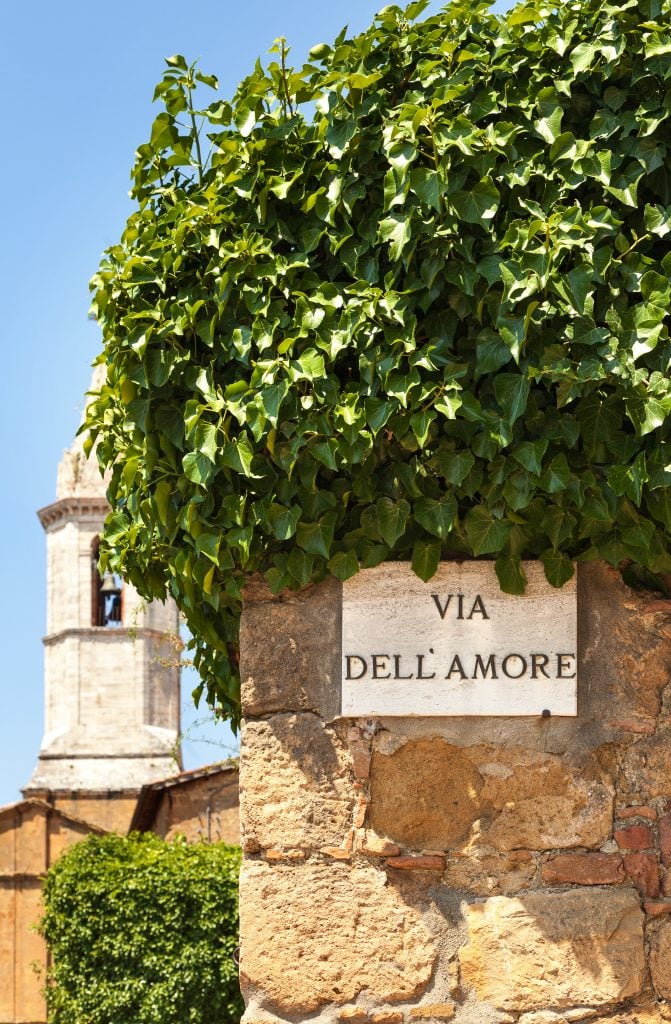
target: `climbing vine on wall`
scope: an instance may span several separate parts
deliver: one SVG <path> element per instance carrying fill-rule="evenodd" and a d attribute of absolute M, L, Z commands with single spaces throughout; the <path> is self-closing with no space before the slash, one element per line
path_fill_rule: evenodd
<path fill-rule="evenodd" d="M 277 41 L 267 68 L 259 63 L 231 100 L 200 98 L 218 83 L 179 56 L 170 59 L 155 95 L 162 106 L 133 171 L 136 210 L 93 279 L 94 309 L 103 332 L 107 382 L 89 409 L 88 424 L 102 466 L 112 469 L 106 557 L 148 598 L 174 595 L 193 632 L 194 657 L 211 702 L 236 721 L 239 707 L 235 652 L 244 575 L 263 571 L 273 591 L 305 585 L 330 573 L 342 579 L 386 559 L 409 559 L 422 579 L 430 579 L 442 557 L 492 557 L 504 591 L 524 591 L 523 557 L 539 558 L 555 587 L 571 578 L 574 560 L 600 558 L 618 566 L 631 561 L 652 575 L 671 569 L 670 357 L 671 233 L 671 0 L 563 0 L 555 5 L 527 3 L 497 17 L 483 4 L 458 2 L 421 21 L 427 3 L 419 0 L 406 8 L 386 7 L 364 34 L 315 47 L 306 65 L 293 68 L 284 41 Z"/>
<path fill-rule="evenodd" d="M 48 872 L 44 892 L 45 915 L 42 924 L 51 960 L 47 997 L 50 1024 L 185 1024 L 236 1024 L 243 1010 L 233 953 L 238 941 L 238 894 L 239 849 L 219 844 L 189 844 L 182 840 L 167 843 L 153 834 L 142 835 L 90 837 L 64 854 Z"/>

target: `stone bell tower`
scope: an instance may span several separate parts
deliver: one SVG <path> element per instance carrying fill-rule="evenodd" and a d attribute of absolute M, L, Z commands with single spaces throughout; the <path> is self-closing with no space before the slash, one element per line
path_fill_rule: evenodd
<path fill-rule="evenodd" d="M 95 460 L 86 460 L 81 435 L 64 455 L 58 470 L 56 501 L 37 513 L 47 535 L 47 629 L 45 639 L 45 730 L 37 763 L 23 797 L 41 797 L 62 811 L 104 829 L 127 830 L 141 786 L 171 775 L 182 766 L 179 748 L 179 689 L 178 614 L 173 602 L 145 604 L 133 589 L 108 572 L 102 581 L 97 570 L 99 535 L 109 508 Z"/>

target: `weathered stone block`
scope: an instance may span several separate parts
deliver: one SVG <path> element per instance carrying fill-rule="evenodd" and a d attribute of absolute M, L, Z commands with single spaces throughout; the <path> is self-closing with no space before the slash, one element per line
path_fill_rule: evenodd
<path fill-rule="evenodd" d="M 497 751 L 474 752 L 482 772 L 486 768 L 481 759 L 495 760 L 500 769 L 507 769 L 508 773 L 486 774 L 482 795 L 492 806 L 494 813 L 483 821 L 478 842 L 503 850 L 525 849 L 529 850 L 566 849 L 576 847 L 599 848 L 611 835 L 614 789 L 610 777 L 603 771 L 595 754 L 583 758 L 574 753 L 565 757 L 521 750 Z"/>
<path fill-rule="evenodd" d="M 359 845 L 359 851 L 369 856 L 374 856 L 378 857 L 383 856 L 393 857 L 398 855 L 401 851 L 398 845 L 383 837 L 379 837 L 373 832 L 369 830 L 364 833 Z"/>
<path fill-rule="evenodd" d="M 340 711 L 340 663 L 341 585 L 337 580 L 331 579 L 297 592 L 288 591 L 274 598 L 262 578 L 251 580 L 245 589 L 240 629 L 240 652 L 241 696 L 244 716 L 249 717 L 289 711 L 316 711 L 326 719 L 334 717 Z"/>
<path fill-rule="evenodd" d="M 654 854 L 637 852 L 624 855 L 623 861 L 625 872 L 627 876 L 634 884 L 642 895 L 653 898 L 659 895 L 660 889 L 659 867 L 657 859 Z"/>
<path fill-rule="evenodd" d="M 439 739 L 410 740 L 389 755 L 374 751 L 371 768 L 371 798 L 368 821 L 372 828 L 402 844 L 417 849 L 461 849 L 470 841 L 504 851 L 520 848 L 531 850 L 600 846 L 611 834 L 613 789 L 609 778 L 604 774 L 594 756 L 572 763 L 556 756 L 520 750 L 496 750 L 480 747 L 460 749 Z M 408 785 L 412 786 L 413 800 L 407 800 Z"/>
<path fill-rule="evenodd" d="M 661 797 L 671 797 L 671 736 L 663 737 L 655 736 L 640 739 L 630 745 L 623 759 L 622 776 L 619 786 L 624 796 L 646 802 Z"/>
<path fill-rule="evenodd" d="M 614 832 L 614 838 L 620 848 L 626 850 L 637 851 L 649 849 L 654 845 L 654 841 L 651 829 L 647 826 L 641 825 L 634 825 L 625 828 L 619 829 Z"/>
<path fill-rule="evenodd" d="M 328 728 L 313 714 L 275 715 L 267 720 L 246 722 L 243 727 L 241 741 L 240 790 L 241 818 L 245 843 L 255 849 L 305 848 L 342 845 L 350 828 L 355 796 L 349 771 L 347 748 L 339 740 L 334 730 Z"/>
<path fill-rule="evenodd" d="M 671 921 L 665 921 L 651 934 L 651 973 L 656 992 L 664 999 L 671 999 Z"/>
<path fill-rule="evenodd" d="M 454 1016 L 457 1008 L 453 1002 L 448 1003 L 430 1004 L 421 1005 L 410 1010 L 410 1018 L 417 1020 L 451 1020 Z"/>
<path fill-rule="evenodd" d="M 541 871 L 542 879 L 547 885 L 569 884 L 592 885 L 601 885 L 611 883 L 618 883 L 624 880 L 625 876 L 622 860 L 619 854 L 596 853 L 558 855 L 553 857 L 544 864 Z"/>
<path fill-rule="evenodd" d="M 655 720 L 661 705 L 661 694 L 668 681 L 668 669 L 671 657 L 671 644 L 666 630 L 671 612 L 671 602 L 658 602 L 652 594 L 631 591 L 623 582 L 618 572 L 603 563 L 596 562 L 579 566 L 579 645 L 582 649 L 580 679 L 586 698 L 602 709 L 606 722 L 621 719 Z"/>
<path fill-rule="evenodd" d="M 368 1020 L 368 1014 L 366 1010 L 360 1007 L 354 1006 L 345 1007 L 338 1013 L 338 1020 L 345 1022 L 348 1024 L 361 1024 Z"/>
<path fill-rule="evenodd" d="M 477 769 L 465 752 L 440 740 L 408 741 L 389 757 L 375 751 L 371 766 L 371 799 L 368 822 L 374 830 L 412 848 L 448 849 L 462 844 L 467 838 L 475 821 L 480 818 L 485 808 L 481 796 L 483 781 Z M 412 789 L 412 800 L 407 797 L 409 785 Z"/>
<path fill-rule="evenodd" d="M 241 877 L 241 984 L 249 1006 L 260 1000 L 265 1008 L 282 1013 L 309 1013 L 326 1004 L 352 1003 L 363 989 L 377 1003 L 408 1001 L 423 992 L 431 977 L 436 956 L 433 940 L 422 920 L 419 911 L 408 905 L 395 887 L 386 885 L 385 875 L 373 867 L 353 868 L 341 864 L 308 862 L 299 866 L 270 866 L 262 862 L 244 862 Z"/>
<path fill-rule="evenodd" d="M 671 814 L 666 814 L 659 818 L 659 844 L 662 863 L 667 867 L 671 866 Z"/>
<path fill-rule="evenodd" d="M 650 968 L 653 985 L 658 996 L 665 999 L 671 999 L 671 921 L 665 920 L 650 934 Z"/>
<path fill-rule="evenodd" d="M 671 913 L 671 901 L 662 901 L 646 900 L 643 905 L 645 912 L 652 917 L 657 917 Z"/>
<path fill-rule="evenodd" d="M 624 820 L 639 817 L 654 821 L 657 817 L 657 812 L 654 807 L 646 806 L 631 806 L 617 810 L 617 818 Z"/>
<path fill-rule="evenodd" d="M 442 872 L 445 868 L 445 858 L 439 855 L 418 855 L 414 856 L 396 856 L 387 858 L 386 863 L 387 867 L 399 870 L 414 870 L 437 871 Z"/>
<path fill-rule="evenodd" d="M 593 1006 L 606 1005 L 636 994 L 641 988 L 644 976 L 643 919 L 637 894 L 630 889 L 528 894 L 517 898 L 494 897 L 482 903 L 464 906 L 469 936 L 468 944 L 459 952 L 463 984 L 474 988 L 478 997 L 503 1010 L 520 1011 L 539 1011 L 550 1007 Z"/>
<path fill-rule="evenodd" d="M 448 863 L 445 874 L 445 882 L 449 887 L 465 891 L 477 896 L 509 895 L 528 889 L 534 881 L 536 870 L 536 863 L 531 855 L 526 851 L 514 851 L 507 853 L 499 853 L 475 847 Z"/>

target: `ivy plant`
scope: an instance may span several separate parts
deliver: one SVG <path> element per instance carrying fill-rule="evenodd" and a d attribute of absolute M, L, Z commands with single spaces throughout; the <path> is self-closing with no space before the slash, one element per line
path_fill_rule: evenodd
<path fill-rule="evenodd" d="M 233 954 L 238 942 L 238 896 L 239 849 L 221 844 L 189 844 L 182 839 L 167 843 L 153 834 L 127 836 L 91 836 L 64 854 L 47 873 L 44 891 L 45 912 L 41 928 L 47 942 L 51 963 L 46 991 L 49 1021 L 53 1024 L 237 1024 L 243 1009 Z"/>
<path fill-rule="evenodd" d="M 103 333 L 107 381 L 90 405 L 87 424 L 102 467 L 112 471 L 105 557 L 149 599 L 173 594 L 193 632 L 194 657 L 211 703 L 236 720 L 239 707 L 235 649 L 243 581 L 248 573 L 264 573 L 273 591 L 304 586 L 331 574 L 343 580 L 386 559 L 409 559 L 417 575 L 430 580 L 442 558 L 492 558 L 503 590 L 520 594 L 525 586 L 522 558 L 541 559 L 549 582 L 559 587 L 572 576 L 574 560 L 599 559 L 656 574 L 670 571 L 671 502 L 669 305 L 671 301 L 671 0 L 563 0 L 555 4 L 528 2 L 499 17 L 484 3 L 457 2 L 425 20 L 426 0 L 405 7 L 386 6 L 365 33 L 316 46 L 297 70 L 282 39 L 242 83 L 232 100 L 200 98 L 218 83 L 179 56 L 170 58 L 155 94 L 162 107 L 133 167 L 135 212 L 93 279 L 93 307 Z"/>

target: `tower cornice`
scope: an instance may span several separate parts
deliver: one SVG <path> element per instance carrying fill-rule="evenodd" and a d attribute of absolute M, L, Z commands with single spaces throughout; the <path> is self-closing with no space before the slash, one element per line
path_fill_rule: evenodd
<path fill-rule="evenodd" d="M 41 509 L 37 513 L 41 523 L 45 530 L 65 519 L 90 517 L 105 517 L 110 509 L 107 499 L 103 497 L 68 497 L 59 500 Z"/>
<path fill-rule="evenodd" d="M 95 627 L 68 627 L 53 633 L 43 636 L 43 644 L 47 646 L 52 645 L 66 638 L 73 637 L 84 637 L 102 643 L 114 643 L 120 640 L 129 640 L 152 639 L 161 641 L 172 635 L 163 630 L 133 626 L 125 627 L 121 626 L 117 628 Z"/>

